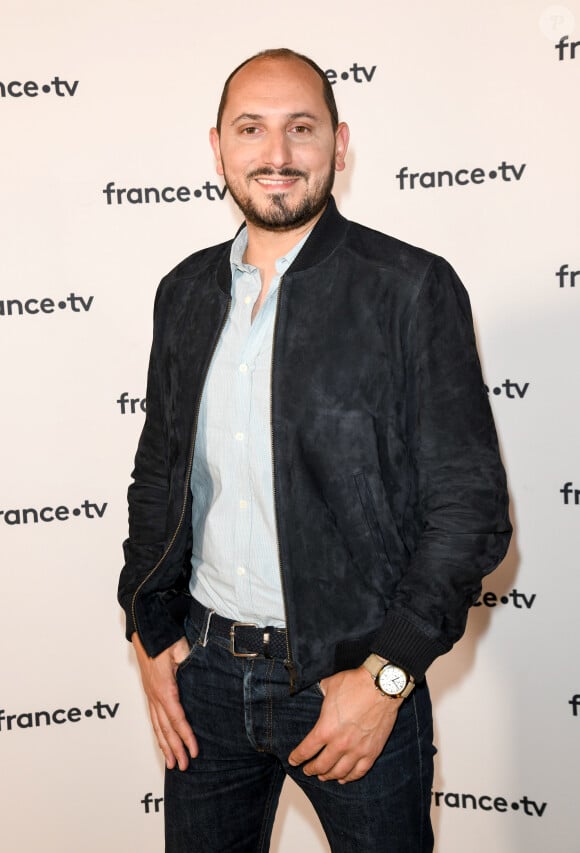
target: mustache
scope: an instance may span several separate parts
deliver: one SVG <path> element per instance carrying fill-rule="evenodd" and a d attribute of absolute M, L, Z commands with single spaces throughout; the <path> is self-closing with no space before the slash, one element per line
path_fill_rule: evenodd
<path fill-rule="evenodd" d="M 276 170 L 270 167 L 262 167 L 264 168 L 257 169 L 247 174 L 247 178 L 250 179 L 264 177 L 295 178 L 307 178 L 308 174 L 302 171 L 288 167 L 284 167 L 278 170 Z"/>

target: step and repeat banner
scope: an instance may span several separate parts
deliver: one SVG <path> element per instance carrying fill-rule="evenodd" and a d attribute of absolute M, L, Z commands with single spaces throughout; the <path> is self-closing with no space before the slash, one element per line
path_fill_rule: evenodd
<path fill-rule="evenodd" d="M 531 0 L 469 4 L 462 0 L 338 2 L 296 0 L 282 9 L 262 0 L 218 4 L 168 0 L 7 1 L 0 17 L 1 226 L 0 235 L 0 348 L 2 387 L 0 518 L 2 589 L 0 600 L 0 846 L 11 853 L 91 853 L 163 850 L 163 765 L 154 742 L 131 648 L 124 638 L 116 588 L 127 522 L 126 490 L 145 409 L 145 381 L 155 287 L 163 274 L 189 253 L 232 236 L 240 218 L 215 169 L 208 140 L 224 78 L 239 62 L 259 49 L 288 46 L 312 56 L 326 71 L 353 139 L 347 170 L 337 179 L 336 198 L 344 215 L 448 257 L 471 294 L 484 373 L 508 472 L 516 535 L 506 561 L 486 581 L 462 642 L 431 668 L 438 751 L 431 809 L 439 853 L 579 853 L 580 671 L 578 648 L 580 461 L 578 457 L 578 319 L 580 312 L 580 169 L 579 146 L 580 2 L 552 5 Z M 287 784 L 275 827 L 273 850 L 321 853 L 329 848 L 307 801 Z"/>

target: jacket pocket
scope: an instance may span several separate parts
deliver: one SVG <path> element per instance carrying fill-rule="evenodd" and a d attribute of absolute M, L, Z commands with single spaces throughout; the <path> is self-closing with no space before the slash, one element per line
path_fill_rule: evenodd
<path fill-rule="evenodd" d="M 404 571 L 409 559 L 409 552 L 402 539 L 380 476 L 375 470 L 360 470 L 352 475 L 351 483 L 354 482 L 355 500 L 360 518 L 365 531 L 366 553 L 371 555 L 374 574 L 382 569 L 382 579 L 378 581 L 388 599 Z"/>
<path fill-rule="evenodd" d="M 323 556 L 329 581 L 336 586 L 342 584 L 351 591 L 353 602 L 358 598 L 360 607 L 368 608 L 370 599 L 380 603 L 381 613 L 391 597 L 405 565 L 404 552 L 386 496 L 380 474 L 372 469 L 366 470 L 359 468 L 346 475 L 327 482 L 324 497 L 326 506 L 325 519 L 326 523 L 320 538 L 324 547 Z"/>
<path fill-rule="evenodd" d="M 377 557 L 389 559 L 388 551 L 383 536 L 379 522 L 376 509 L 366 475 L 361 471 L 353 475 L 359 501 L 362 507 L 368 530 L 370 534 Z"/>

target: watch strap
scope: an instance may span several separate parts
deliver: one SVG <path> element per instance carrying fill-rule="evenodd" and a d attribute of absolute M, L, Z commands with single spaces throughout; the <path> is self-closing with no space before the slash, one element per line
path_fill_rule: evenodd
<path fill-rule="evenodd" d="M 370 673 L 374 681 L 383 667 L 389 662 L 374 653 L 371 653 L 361 665 Z"/>

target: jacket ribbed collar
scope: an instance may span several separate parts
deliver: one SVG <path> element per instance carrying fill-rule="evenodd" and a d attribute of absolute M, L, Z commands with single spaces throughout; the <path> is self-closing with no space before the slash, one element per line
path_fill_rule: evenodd
<path fill-rule="evenodd" d="M 337 244 L 341 242 L 348 226 L 348 222 L 338 211 L 334 198 L 332 195 L 322 215 L 314 227 L 308 240 L 292 264 L 292 274 L 314 266 L 324 261 L 336 248 Z M 219 287 L 229 296 L 231 291 L 230 242 L 219 264 L 217 274 Z M 244 223 L 237 232 L 246 227 Z"/>

